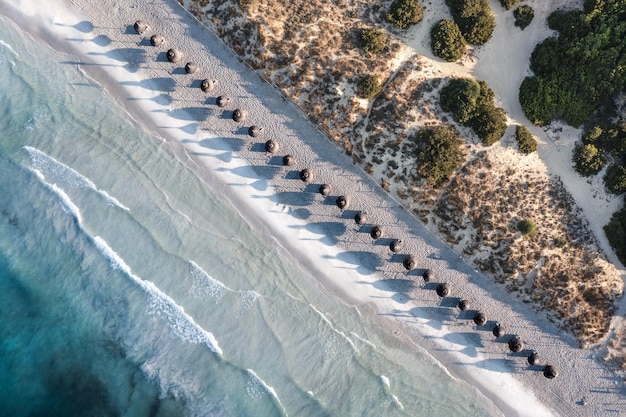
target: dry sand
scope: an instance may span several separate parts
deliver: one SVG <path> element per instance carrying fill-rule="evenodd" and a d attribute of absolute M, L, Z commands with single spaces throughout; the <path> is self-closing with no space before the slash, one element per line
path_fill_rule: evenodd
<path fill-rule="evenodd" d="M 578 349 L 574 338 L 563 333 L 473 269 L 401 207 L 321 133 L 274 88 L 260 80 L 254 72 L 240 64 L 223 43 L 172 0 L 143 1 L 87 0 L 66 2 L 74 9 L 75 16 L 53 3 L 43 11 L 35 1 L 2 2 L 2 11 L 57 48 L 74 53 L 80 66 L 99 82 L 141 125 L 181 152 L 181 161 L 193 165 L 210 180 L 220 180 L 226 197 L 239 204 L 244 215 L 263 221 L 261 227 L 304 264 L 318 271 L 320 282 L 367 314 L 376 314 L 394 333 L 428 349 L 450 372 L 476 386 L 507 415 L 556 415 L 571 416 L 618 415 L 626 410 L 623 381 L 603 367 L 592 351 Z M 531 348 L 539 351 L 543 363 L 550 363 L 559 369 L 559 377 L 553 380 L 544 379 L 538 367 L 529 367 L 525 358 Z M 460 297 L 471 300 L 473 309 L 484 311 L 488 320 L 487 326 L 477 327 L 454 306 Z M 446 281 L 452 286 L 451 296 L 442 300 L 436 295 L 433 282 L 425 285 L 420 275 L 426 267 L 434 271 L 434 283 Z M 505 341 L 517 333 L 526 341 L 525 351 L 516 354 L 509 353 Z M 405 245 L 400 256 L 392 255 L 387 246 L 390 237 L 401 238 Z M 170 46 L 181 50 L 184 58 L 177 64 L 168 63 L 164 54 Z M 407 274 L 400 263 L 406 253 L 416 256 L 418 267 Z M 206 95 L 198 88 L 201 78 L 218 80 L 214 91 Z M 495 321 L 504 323 L 507 337 L 495 340 L 490 331 Z M 370 221 L 364 226 L 357 226 L 352 219 L 356 210 L 366 210 Z M 342 212 L 335 206 L 335 198 L 342 193 L 350 197 L 350 207 Z M 373 223 L 384 227 L 384 238 L 374 242 L 368 233 Z M 151 26 L 144 35 L 136 35 L 131 25 L 142 18 Z M 263 143 L 274 138 L 281 147 L 275 156 L 265 153 Z M 231 120 L 232 110 L 239 107 L 247 110 L 247 119 L 239 124 Z M 314 177 L 310 184 L 298 180 L 297 171 L 304 168 L 313 169 Z M 158 48 L 149 45 L 149 35 L 161 33 L 167 42 Z M 261 137 L 249 138 L 246 131 L 252 124 L 264 127 Z M 316 192 L 321 183 L 333 184 L 331 196 L 325 198 Z M 190 77 L 183 68 L 187 60 L 198 63 L 200 70 Z M 282 166 L 282 155 L 289 153 L 298 156 L 294 167 Z M 216 106 L 216 96 L 228 95 L 232 102 L 223 109 Z M 32 17 L 25 18 L 8 3 L 18 6 Z M 105 47 L 94 39 L 110 39 Z"/>

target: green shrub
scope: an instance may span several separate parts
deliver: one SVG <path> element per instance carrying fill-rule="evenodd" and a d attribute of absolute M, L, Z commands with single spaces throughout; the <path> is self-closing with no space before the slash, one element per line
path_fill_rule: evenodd
<path fill-rule="evenodd" d="M 446 0 L 446 3 L 449 7 L 454 20 L 457 24 L 466 41 L 472 44 L 481 45 L 489 40 L 495 27 L 495 20 L 490 8 L 488 0 Z"/>
<path fill-rule="evenodd" d="M 602 156 L 596 146 L 592 144 L 585 144 L 576 146 L 573 157 L 575 170 L 582 176 L 589 176 L 597 174 L 605 165 L 606 161 Z"/>
<path fill-rule="evenodd" d="M 376 54 L 381 52 L 385 49 L 386 45 L 387 38 L 385 33 L 381 30 L 376 28 L 365 28 L 361 30 L 360 39 L 361 47 L 367 52 Z"/>
<path fill-rule="evenodd" d="M 238 3 L 240 7 L 244 10 L 248 10 L 254 5 L 255 5 L 257 0 L 238 0 Z"/>
<path fill-rule="evenodd" d="M 523 5 L 516 8 L 513 13 L 515 20 L 515 26 L 519 27 L 523 30 L 531 23 L 534 17 L 534 10 L 531 6 Z"/>
<path fill-rule="evenodd" d="M 416 145 L 416 159 L 415 163 L 417 172 L 426 180 L 430 187 L 439 188 L 449 181 L 451 176 L 461 165 L 465 159 L 465 155 L 462 147 L 463 141 L 458 135 L 455 130 L 448 126 L 441 125 L 433 127 L 425 127 L 418 131 L 415 137 Z"/>
<path fill-rule="evenodd" d="M 520 2 L 522 0 L 500 0 L 501 5 L 507 10 L 511 9 L 514 5 Z"/>
<path fill-rule="evenodd" d="M 375 96 L 381 91 L 381 87 L 379 83 L 378 77 L 372 74 L 361 77 L 357 82 L 357 95 L 362 98 L 369 99 Z"/>
<path fill-rule="evenodd" d="M 484 81 L 478 82 L 472 79 L 453 79 L 440 91 L 440 103 L 443 110 L 451 112 L 454 120 L 471 128 L 485 146 L 490 146 L 502 137 L 507 126 L 506 119 L 506 114 L 503 109 L 494 107 L 494 94 Z"/>
<path fill-rule="evenodd" d="M 557 237 L 554 241 L 554 245 L 559 248 L 562 248 L 566 246 L 567 244 L 567 240 L 563 237 Z"/>
<path fill-rule="evenodd" d="M 450 62 L 460 59 L 465 53 L 467 48 L 467 44 L 457 24 L 448 19 L 442 19 L 431 28 L 431 49 L 434 55 Z"/>
<path fill-rule="evenodd" d="M 626 265 L 626 200 L 625 202 L 625 206 L 620 210 L 613 214 L 608 224 L 604 226 L 604 232 L 610 244 L 615 251 L 617 256 L 624 265 Z"/>
<path fill-rule="evenodd" d="M 606 187 L 611 193 L 619 195 L 626 192 L 626 167 L 614 164 L 612 164 L 607 170 L 604 178 L 604 182 Z"/>
<path fill-rule="evenodd" d="M 522 220 L 517 223 L 517 227 L 520 232 L 525 236 L 532 237 L 536 234 L 536 227 L 535 223 L 530 220 Z"/>
<path fill-rule="evenodd" d="M 537 142 L 533 136 L 530 132 L 525 126 L 521 125 L 516 125 L 516 139 L 520 152 L 521 152 L 527 155 L 531 153 L 536 151 L 537 146 Z"/>
<path fill-rule="evenodd" d="M 390 7 L 389 11 L 386 16 L 386 20 L 401 29 L 407 29 L 412 25 L 420 22 L 423 17 L 423 10 L 421 4 L 416 0 L 394 0 Z"/>

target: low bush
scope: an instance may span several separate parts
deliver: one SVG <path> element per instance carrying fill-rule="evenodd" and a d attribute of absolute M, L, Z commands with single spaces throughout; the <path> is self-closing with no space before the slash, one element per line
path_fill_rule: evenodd
<path fill-rule="evenodd" d="M 466 41 L 475 45 L 481 45 L 485 43 L 490 39 L 495 27 L 495 20 L 489 4 L 489 0 L 446 0 L 446 3 L 449 7 L 454 20 L 459 27 L 462 34 Z"/>
<path fill-rule="evenodd" d="M 516 133 L 515 135 L 519 150 L 523 153 L 527 155 L 531 153 L 536 151 L 537 146 L 537 142 L 533 136 L 530 132 L 525 126 L 521 125 L 516 125 Z"/>
<path fill-rule="evenodd" d="M 604 231 L 609 242 L 615 251 L 616 255 L 625 266 L 626 264 L 626 200 L 623 208 L 613 214 L 608 224 L 604 226 Z"/>
<path fill-rule="evenodd" d="M 618 195 L 626 192 L 626 167 L 616 164 L 612 164 L 607 170 L 604 178 L 604 182 L 607 189 L 612 193 Z"/>
<path fill-rule="evenodd" d="M 449 181 L 452 174 L 457 171 L 465 159 L 465 155 L 462 147 L 463 141 L 454 129 L 449 126 L 442 125 L 438 126 L 422 128 L 417 132 L 415 137 L 416 147 L 415 164 L 417 172 L 425 179 L 430 187 L 439 188 Z"/>
<path fill-rule="evenodd" d="M 376 28 L 365 28 L 361 30 L 359 38 L 361 46 L 365 51 L 376 54 L 381 52 L 385 49 L 386 45 L 387 38 L 385 33 L 381 30 Z"/>
<path fill-rule="evenodd" d="M 448 19 L 442 19 L 431 28 L 431 49 L 434 55 L 447 61 L 453 62 L 460 59 L 465 53 L 467 48 L 467 44 L 457 24 Z"/>
<path fill-rule="evenodd" d="M 443 110 L 451 112 L 454 120 L 471 128 L 485 146 L 490 146 L 501 138 L 507 128 L 506 115 L 503 109 L 494 107 L 494 94 L 484 81 L 478 82 L 472 79 L 453 79 L 440 91 L 440 102 Z"/>
<path fill-rule="evenodd" d="M 370 99 L 376 95 L 381 91 L 381 87 L 377 76 L 372 74 L 361 77 L 357 82 L 357 95 L 362 98 L 366 99 Z"/>
<path fill-rule="evenodd" d="M 592 144 L 587 144 L 583 145 L 575 146 L 573 159 L 576 172 L 583 176 L 591 176 L 597 174 L 605 165 L 606 161 L 600 153 L 597 147 Z"/>
<path fill-rule="evenodd" d="M 511 9 L 514 5 L 518 3 L 523 0 L 500 0 L 501 5 L 507 10 Z"/>
<path fill-rule="evenodd" d="M 516 26 L 523 30 L 531 23 L 534 17 L 534 10 L 531 6 L 523 5 L 516 8 L 513 13 L 515 20 L 515 26 Z"/>
<path fill-rule="evenodd" d="M 536 234 L 536 227 L 535 223 L 530 220 L 522 220 L 517 223 L 517 227 L 520 232 L 525 236 L 532 237 Z"/>
<path fill-rule="evenodd" d="M 401 29 L 407 29 L 412 25 L 420 22 L 423 17 L 423 10 L 421 4 L 416 0 L 394 0 L 390 7 L 389 11 L 386 16 L 386 20 Z"/>

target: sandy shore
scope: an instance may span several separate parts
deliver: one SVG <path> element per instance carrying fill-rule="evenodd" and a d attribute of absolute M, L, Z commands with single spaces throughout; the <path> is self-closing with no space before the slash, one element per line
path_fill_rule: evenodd
<path fill-rule="evenodd" d="M 172 0 L 148 1 L 131 0 L 120 4 L 114 0 L 67 1 L 76 14 L 68 14 L 59 1 L 42 11 L 35 1 L 3 1 L 1 11 L 58 49 L 75 54 L 76 62 L 133 116 L 140 124 L 180 152 L 181 160 L 194 166 L 208 181 L 218 182 L 226 197 L 239 207 L 242 213 L 318 276 L 322 284 L 366 314 L 376 317 L 386 326 L 409 341 L 423 346 L 453 374 L 476 387 L 506 415 L 556 415 L 571 416 L 618 415 L 626 409 L 623 381 L 618 380 L 595 359 L 592 351 L 578 349 L 572 336 L 565 335 L 466 264 L 380 188 L 271 86 L 261 81 L 254 72 L 241 65 L 223 44 Z M 472 301 L 472 312 L 479 309 L 487 315 L 487 325 L 478 327 L 455 307 L 460 297 Z M 554 381 L 542 377 L 541 366 L 530 367 L 525 358 L 533 348 L 542 356 L 541 364 L 553 364 L 560 372 Z M 519 335 L 527 342 L 522 353 L 510 353 L 505 342 L 513 335 Z M 441 300 L 433 289 L 444 280 L 453 288 L 450 297 Z M 184 54 L 181 62 L 167 63 L 166 51 L 174 46 Z M 417 268 L 407 273 L 400 262 L 408 253 L 416 257 Z M 206 78 L 218 81 L 213 91 L 206 95 L 199 88 L 200 80 Z M 404 249 L 397 255 L 387 249 L 391 238 L 403 239 Z M 490 331 L 497 320 L 506 327 L 506 337 L 495 339 Z M 281 147 L 276 155 L 265 153 L 264 142 L 274 138 Z M 139 36 L 131 26 L 138 19 L 146 20 L 150 29 Z M 311 168 L 314 179 L 308 184 L 298 180 L 298 170 Z M 383 226 L 384 236 L 376 242 L 368 235 L 373 224 Z M 334 204 L 337 196 L 348 195 L 351 204 L 343 212 Z M 367 211 L 368 223 L 359 227 L 353 219 L 357 210 Z M 152 47 L 148 38 L 157 32 L 165 38 L 164 46 Z M 231 119 L 234 108 L 246 109 L 247 117 L 240 123 Z M 199 71 L 191 76 L 185 73 L 184 66 L 189 60 L 198 63 Z M 293 154 L 298 159 L 293 167 L 283 167 L 282 155 Z M 263 127 L 262 135 L 252 139 L 247 133 L 251 124 Z M 324 197 L 317 192 L 321 183 L 332 184 L 331 196 Z M 427 268 L 434 272 L 434 280 L 426 285 L 420 275 Z M 216 105 L 217 96 L 229 96 L 231 102 L 223 109 Z"/>

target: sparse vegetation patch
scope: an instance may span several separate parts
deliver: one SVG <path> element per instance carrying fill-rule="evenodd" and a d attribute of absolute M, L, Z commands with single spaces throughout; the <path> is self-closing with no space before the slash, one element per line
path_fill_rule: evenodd
<path fill-rule="evenodd" d="M 385 49 L 387 40 L 386 35 L 382 30 L 375 28 L 365 28 L 361 30 L 360 37 L 360 43 L 362 48 L 367 52 L 376 54 L 381 52 Z"/>
<path fill-rule="evenodd" d="M 357 82 L 357 95 L 362 98 L 369 99 L 375 96 L 381 91 L 381 87 L 377 76 L 371 74 L 361 77 Z"/>
<path fill-rule="evenodd" d="M 513 13 L 515 20 L 515 26 L 516 26 L 523 30 L 531 23 L 534 17 L 534 9 L 527 5 L 523 5 L 516 8 Z"/>
<path fill-rule="evenodd" d="M 515 135 L 519 150 L 525 154 L 529 154 L 536 151 L 537 146 L 537 142 L 533 136 L 530 132 L 525 126 L 521 125 L 516 125 L 516 133 Z"/>
<path fill-rule="evenodd" d="M 427 180 L 428 185 L 434 188 L 438 188 L 444 185 L 449 180 L 451 176 L 461 165 L 465 158 L 464 152 L 461 147 L 463 141 L 451 127 L 442 125 L 440 126 L 424 128 L 418 131 L 415 137 L 416 147 L 416 168 L 420 175 Z"/>
<path fill-rule="evenodd" d="M 390 7 L 389 11 L 386 16 L 386 20 L 401 29 L 406 29 L 415 24 L 419 23 L 423 17 L 423 10 L 421 4 L 416 0 L 394 0 Z"/>

